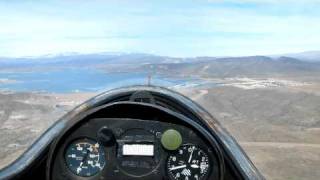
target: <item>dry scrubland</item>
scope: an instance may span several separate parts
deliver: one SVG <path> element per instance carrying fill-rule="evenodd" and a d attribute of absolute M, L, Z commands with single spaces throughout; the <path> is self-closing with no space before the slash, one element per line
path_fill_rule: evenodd
<path fill-rule="evenodd" d="M 69 111 L 74 107 L 94 95 L 94 94 L 77 93 L 71 94 L 46 94 L 24 93 L 0 92 L 0 169 L 14 160 L 20 155 L 50 126 L 63 115 Z"/>
<path fill-rule="evenodd" d="M 219 87 L 208 89 L 200 89 L 183 92 L 189 95 L 200 104 L 208 109 L 239 142 L 254 163 L 267 179 L 281 180 L 285 179 L 296 180 L 306 179 L 313 180 L 319 179 L 320 175 L 320 94 L 320 84 L 316 83 L 311 85 L 296 86 L 290 87 L 277 87 L 250 89 L 229 86 Z"/>
<path fill-rule="evenodd" d="M 320 176 L 320 100 L 320 83 L 304 84 L 297 86 L 272 86 L 249 88 L 243 88 L 239 81 L 233 85 L 228 81 L 229 85 L 214 87 L 197 87 L 181 89 L 177 90 L 187 95 L 210 111 L 239 142 L 256 165 L 261 171 L 267 179 L 318 179 Z M 0 150 L 0 167 L 4 166 L 12 161 L 26 149 L 43 132 L 56 120 L 68 111 L 78 104 L 95 95 L 94 93 L 54 94 L 9 93 L 2 92 L 0 95 L 0 144 L 2 148 Z"/>

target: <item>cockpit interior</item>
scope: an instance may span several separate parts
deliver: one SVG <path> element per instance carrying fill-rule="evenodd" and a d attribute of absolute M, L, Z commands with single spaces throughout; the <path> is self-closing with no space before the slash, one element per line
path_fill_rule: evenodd
<path fill-rule="evenodd" d="M 0 179 L 38 179 L 57 180 L 68 179 L 77 180 L 140 179 L 153 180 L 157 179 L 176 180 L 228 180 L 251 179 L 265 179 L 260 173 L 233 137 L 223 128 L 219 122 L 202 107 L 188 98 L 176 92 L 162 87 L 150 86 L 131 86 L 107 91 L 83 103 L 67 114 L 58 121 L 41 136 L 23 155 L 10 165 L 0 171 Z"/>

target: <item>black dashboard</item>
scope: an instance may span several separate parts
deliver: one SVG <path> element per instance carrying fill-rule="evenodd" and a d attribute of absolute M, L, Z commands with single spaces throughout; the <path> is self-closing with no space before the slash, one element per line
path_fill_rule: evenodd
<path fill-rule="evenodd" d="M 59 180 L 65 179 L 74 180 L 92 180 L 117 179 L 124 180 L 128 179 L 165 180 L 207 180 L 264 179 L 237 143 L 209 113 L 188 98 L 165 88 L 146 86 L 136 86 L 116 89 L 94 97 L 76 108 L 63 117 L 49 129 L 18 159 L 14 163 L 0 171 L 0 179 L 36 179 Z"/>
<path fill-rule="evenodd" d="M 98 118 L 96 119 L 91 119 L 76 129 L 66 138 L 61 143 L 57 151 L 52 168 L 52 179 L 76 179 L 79 177 L 86 177 L 92 179 L 128 179 L 133 178 L 156 179 L 174 179 L 178 180 L 183 179 L 219 179 L 219 165 L 215 152 L 203 136 L 189 127 L 177 124 L 162 121 L 129 119 L 105 118 Z"/>
<path fill-rule="evenodd" d="M 95 109 L 84 118 L 70 127 L 70 129 L 60 137 L 56 144 L 52 147 L 53 151 L 51 154 L 51 163 L 49 162 L 49 169 L 50 179 L 130 179 L 138 178 L 149 179 L 191 180 L 220 179 L 223 161 L 220 152 L 218 151 L 216 142 L 211 142 L 207 134 L 201 133 L 197 128 L 186 122 L 184 123 L 179 122 L 181 117 L 176 116 L 168 110 L 164 111 L 160 108 L 141 103 L 131 102 L 122 102 Z M 113 114 L 111 118 L 107 114 Z"/>

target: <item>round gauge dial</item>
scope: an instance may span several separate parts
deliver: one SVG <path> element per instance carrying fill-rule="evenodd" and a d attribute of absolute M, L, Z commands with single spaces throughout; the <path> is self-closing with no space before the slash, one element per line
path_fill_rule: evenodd
<path fill-rule="evenodd" d="M 87 177 L 95 175 L 103 169 L 105 165 L 105 154 L 103 149 L 99 144 L 99 143 L 93 140 L 87 139 L 83 139 L 75 141 L 68 146 L 65 152 L 65 159 L 67 167 L 75 174 L 79 176 Z"/>
<path fill-rule="evenodd" d="M 211 167 L 209 159 L 208 154 L 203 151 L 203 150 L 196 146 L 191 144 L 187 144 L 182 146 L 172 154 L 169 157 L 167 161 L 167 171 L 170 178 L 170 179 L 175 180 L 202 180 L 206 178 Z"/>

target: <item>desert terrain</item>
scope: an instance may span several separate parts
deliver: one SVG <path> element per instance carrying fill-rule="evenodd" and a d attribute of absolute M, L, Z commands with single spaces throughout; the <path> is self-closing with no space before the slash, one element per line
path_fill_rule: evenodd
<path fill-rule="evenodd" d="M 276 88 L 242 89 L 238 87 L 219 87 L 208 89 L 200 89 L 193 91 L 185 92 L 192 95 L 193 99 L 201 105 L 207 108 L 210 113 L 215 116 L 240 144 L 245 151 L 264 176 L 268 179 L 274 179 L 278 180 L 283 179 L 318 179 L 320 175 L 318 170 L 320 166 L 320 123 L 319 119 L 320 115 L 320 97 L 319 93 L 320 87 L 318 84 L 317 91 L 311 92 L 308 87 L 301 87 L 298 89 L 295 87 L 290 88 L 284 87 Z M 303 88 L 308 89 L 306 92 Z"/>
<path fill-rule="evenodd" d="M 319 179 L 320 174 L 320 67 L 319 63 L 312 63 L 284 57 L 276 60 L 265 57 L 230 58 L 218 60 L 205 58 L 191 59 L 173 59 L 147 56 L 143 58 L 135 56 L 134 60 L 140 59 L 143 63 L 139 66 L 135 64 L 131 66 L 127 55 L 123 57 L 112 57 L 113 61 L 124 61 L 122 65 L 110 64 L 106 66 L 105 61 L 91 65 L 92 67 L 110 72 L 148 72 L 153 75 L 163 75 L 176 77 L 187 80 L 168 87 L 190 97 L 209 111 L 230 133 L 239 143 L 254 163 L 266 178 L 276 180 L 285 179 L 298 180 L 303 179 L 312 180 Z M 102 91 L 78 92 L 36 92 L 5 90 L 0 90 L 0 168 L 6 166 L 20 155 L 49 127 L 63 115 L 82 102 L 96 95 Z M 12 67 L 7 64 L 7 67 L 1 66 L 0 71 L 13 71 L 17 70 L 21 71 L 22 67 Z M 1 78 L 0 83 L 15 83 L 15 79 Z M 33 67 L 32 71 L 39 70 L 48 65 L 39 64 Z M 156 59 L 158 63 L 147 63 L 151 59 Z M 55 65 L 50 68 L 59 68 L 55 60 Z M 171 59 L 175 63 L 169 63 Z M 68 62 L 63 65 L 68 66 Z"/>
<path fill-rule="evenodd" d="M 314 87 L 314 92 L 310 92 L 310 88 L 293 86 L 294 87 L 266 87 L 262 88 L 259 86 L 255 89 L 240 88 L 236 82 L 234 86 L 230 85 L 210 88 L 194 87 L 188 90 L 182 89 L 174 89 L 190 97 L 204 107 L 220 121 L 223 125 L 238 141 L 255 164 L 267 179 L 316 179 L 320 176 L 320 172 L 317 170 L 320 166 L 320 107 L 318 106 L 320 103 L 320 86 Z M 49 126 L 63 115 L 74 107 L 87 99 L 96 95 L 95 93 L 51 94 L 13 93 L 8 93 L 2 92 L 0 100 L 1 108 L 0 114 L 1 120 L 0 142 L 2 147 L 0 151 L 1 167 L 3 167 L 14 160 L 30 146 Z"/>

